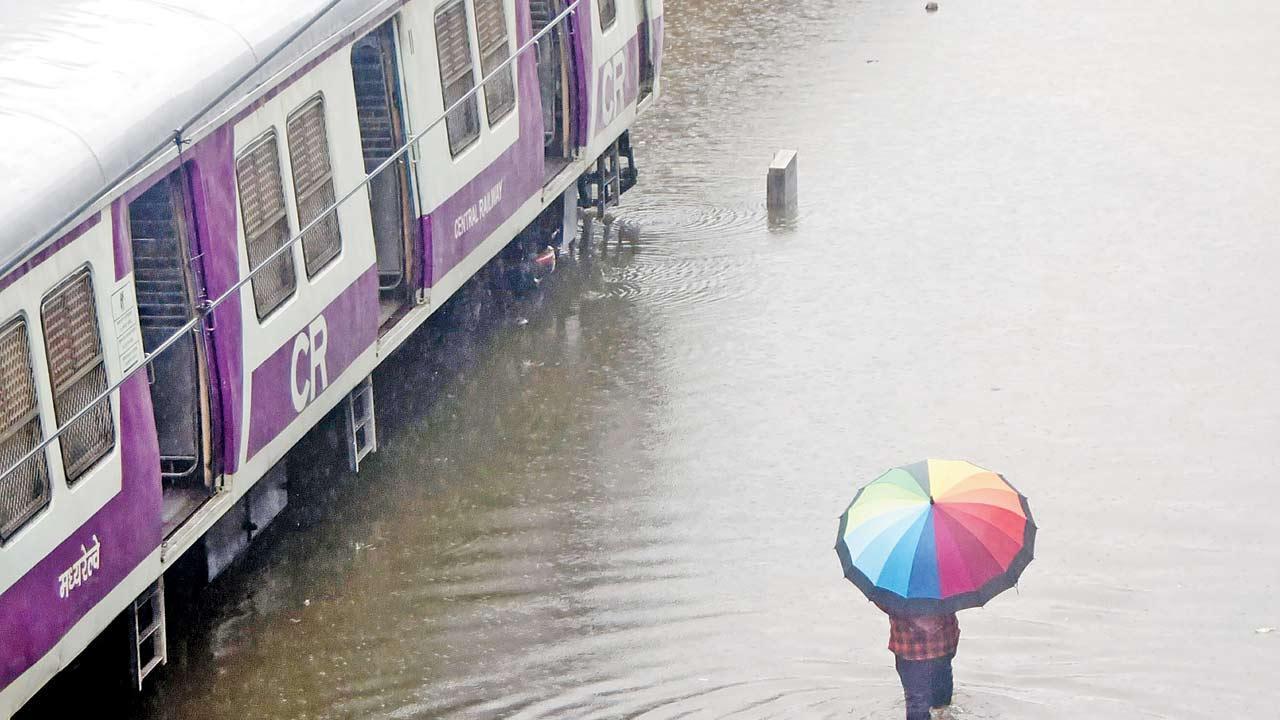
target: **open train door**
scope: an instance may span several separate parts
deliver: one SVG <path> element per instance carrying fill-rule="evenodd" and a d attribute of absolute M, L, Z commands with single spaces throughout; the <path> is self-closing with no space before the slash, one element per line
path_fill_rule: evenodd
<path fill-rule="evenodd" d="M 404 107 L 401 89 L 395 20 L 392 18 L 354 43 L 351 61 L 359 127 L 366 173 L 371 172 L 404 146 L 407 137 Z M 416 229 L 407 156 L 402 154 L 368 183 L 368 194 L 372 219 L 379 287 L 380 326 L 387 326 L 413 298 L 414 249 Z"/>
<path fill-rule="evenodd" d="M 198 322 L 148 365 L 147 374 L 159 446 L 163 495 L 163 523 L 166 536 L 180 525 L 213 493 L 219 475 L 222 441 L 218 418 L 210 410 L 218 407 L 216 365 L 211 359 L 214 349 L 210 328 Z M 182 166 L 128 202 L 124 213 L 131 251 L 143 349 L 149 355 L 195 317 L 195 309 L 207 296 L 200 257 L 203 253 L 192 202 L 192 175 L 187 166 Z"/>
<path fill-rule="evenodd" d="M 537 64 L 544 133 L 544 181 L 549 181 L 571 162 L 577 141 L 574 118 L 578 100 L 576 96 L 577 79 L 572 40 L 566 17 L 537 42 Z M 530 0 L 532 23 L 535 35 L 543 30 L 565 10 L 565 0 Z"/>

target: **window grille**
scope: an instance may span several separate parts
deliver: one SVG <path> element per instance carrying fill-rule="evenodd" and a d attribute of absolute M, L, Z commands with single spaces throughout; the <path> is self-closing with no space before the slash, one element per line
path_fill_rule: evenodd
<path fill-rule="evenodd" d="M 0 471 L 8 469 L 40 443 L 43 438 L 30 359 L 26 323 L 19 317 L 0 329 L 0 466 Z M 50 493 L 46 457 L 43 452 L 29 459 L 0 480 L 0 542 L 5 542 L 32 517 L 48 504 Z"/>
<path fill-rule="evenodd" d="M 327 138 L 323 99 L 317 95 L 289 118 L 286 126 L 299 226 L 304 227 L 318 216 L 334 202 L 335 197 Z M 329 212 L 313 227 L 304 234 L 301 240 L 307 274 L 311 277 L 337 257 L 341 249 L 341 239 L 336 212 Z"/>
<path fill-rule="evenodd" d="M 251 271 L 264 264 L 264 260 L 289 240 L 289 230 L 283 194 L 277 144 L 275 134 L 272 130 L 244 151 L 237 160 L 236 173 L 247 252 Z M 281 254 L 253 277 L 251 283 L 259 319 L 266 317 L 294 293 L 296 280 L 292 251 Z"/>
<path fill-rule="evenodd" d="M 482 76 L 488 77 L 510 56 L 503 0 L 475 0 L 475 6 L 478 41 L 480 47 Z M 484 89 L 488 120 L 490 127 L 508 115 L 515 106 L 515 97 L 512 68 L 509 66 L 486 82 Z"/>
<path fill-rule="evenodd" d="M 602 30 L 610 28 L 616 22 L 616 0 L 598 0 L 600 16 L 600 22 Z"/>
<path fill-rule="evenodd" d="M 41 312 L 57 425 L 61 427 L 107 389 L 107 376 L 101 346 L 92 282 L 89 270 L 85 268 L 77 272 L 43 301 Z M 58 437 L 67 483 L 72 484 L 114 447 L 115 435 L 109 399 L 105 398 L 72 424 Z"/>
<path fill-rule="evenodd" d="M 474 87 L 473 65 L 466 16 L 465 4 L 460 0 L 439 10 L 435 17 L 436 36 L 445 108 L 450 107 Z M 475 96 L 471 96 L 445 117 L 451 152 L 454 156 L 467 147 L 479 136 L 478 106 Z"/>

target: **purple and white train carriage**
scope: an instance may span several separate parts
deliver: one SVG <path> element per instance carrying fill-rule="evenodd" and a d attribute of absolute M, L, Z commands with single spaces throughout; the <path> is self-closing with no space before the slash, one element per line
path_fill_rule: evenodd
<path fill-rule="evenodd" d="M 0 472 L 0 717 L 12 714 L 119 616 L 131 618 L 137 682 L 164 659 L 163 576 L 192 547 L 207 553 L 209 574 L 217 573 L 284 504 L 280 461 L 295 443 L 339 403 L 348 402 L 355 459 L 372 446 L 362 419 L 372 400 L 368 379 L 374 368 L 489 260 L 529 226 L 570 228 L 579 201 L 614 202 L 626 176 L 618 157 L 630 155 L 628 128 L 659 93 L 663 19 L 659 0 L 45 0 L 6 4 L 0 24 Z"/>

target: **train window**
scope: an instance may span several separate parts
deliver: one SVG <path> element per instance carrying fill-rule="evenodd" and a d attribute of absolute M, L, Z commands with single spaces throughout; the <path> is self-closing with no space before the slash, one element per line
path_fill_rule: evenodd
<path fill-rule="evenodd" d="M 317 95 L 289 117 L 286 127 L 299 227 L 305 227 L 333 204 L 335 197 L 327 138 L 323 98 Z M 318 223 L 304 234 L 301 240 L 307 276 L 312 277 L 337 257 L 341 249 L 341 239 L 336 212 L 326 212 Z"/>
<path fill-rule="evenodd" d="M 450 107 L 470 92 L 475 84 L 465 5 L 462 0 L 457 0 L 437 11 L 435 18 L 436 37 L 445 107 Z M 476 97 L 472 94 L 445 118 L 451 153 L 455 156 L 473 142 L 479 135 L 479 119 Z"/>
<path fill-rule="evenodd" d="M 0 329 L 0 473 L 7 470 L 43 440 L 30 357 L 26 322 L 21 318 L 16 318 Z M 49 503 L 50 491 L 45 453 L 41 452 L 18 466 L 10 473 L 0 478 L 0 542 L 5 542 L 32 517 Z"/>
<path fill-rule="evenodd" d="M 42 303 L 41 314 L 57 425 L 66 428 L 58 438 L 67 482 L 71 485 L 114 447 L 115 435 L 109 399 L 105 398 L 91 407 L 91 402 L 107 389 L 107 375 L 102 351 L 91 275 L 88 268 L 83 268 L 56 288 Z M 70 419 L 88 407 L 92 408 L 68 426 Z"/>
<path fill-rule="evenodd" d="M 480 49 L 482 75 L 489 77 L 510 56 L 504 5 L 504 0 L 475 0 L 477 32 Z M 490 127 L 511 113 L 515 103 L 512 68 L 508 66 L 485 83 L 484 89 L 488 120 Z"/>
<path fill-rule="evenodd" d="M 600 22 L 602 30 L 608 29 L 613 26 L 616 20 L 616 0 L 598 0 L 600 18 Z"/>
<path fill-rule="evenodd" d="M 236 163 L 236 173 L 247 252 L 251 271 L 259 269 L 269 256 L 289 240 L 289 229 L 284 200 L 276 137 L 274 131 L 270 131 L 241 153 Z M 269 262 L 265 268 L 253 276 L 251 282 L 258 318 L 265 318 L 294 293 L 296 280 L 292 252 L 285 252 Z"/>

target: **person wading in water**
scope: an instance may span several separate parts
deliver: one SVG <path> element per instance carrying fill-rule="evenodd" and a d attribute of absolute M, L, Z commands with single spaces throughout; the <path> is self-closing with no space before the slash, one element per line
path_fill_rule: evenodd
<path fill-rule="evenodd" d="M 890 633 L 888 649 L 895 654 L 896 668 L 904 690 L 907 720 L 929 720 L 931 708 L 947 707 L 951 704 L 953 689 L 952 662 L 957 650 L 960 632 L 956 615 L 952 613 L 933 615 L 907 615 L 895 613 L 877 603 L 878 607 L 888 615 L 890 623 Z"/>
<path fill-rule="evenodd" d="M 964 461 L 931 459 L 891 469 L 862 487 L 840 517 L 835 548 L 845 577 L 890 617 L 889 649 L 895 654 L 897 671 L 903 686 L 908 720 L 928 720 L 931 709 L 949 705 L 952 698 L 952 663 L 960 638 L 956 611 L 985 605 L 994 596 L 1016 586 L 1019 576 L 1034 557 L 1035 526 L 1027 500 L 1000 475 Z"/>

